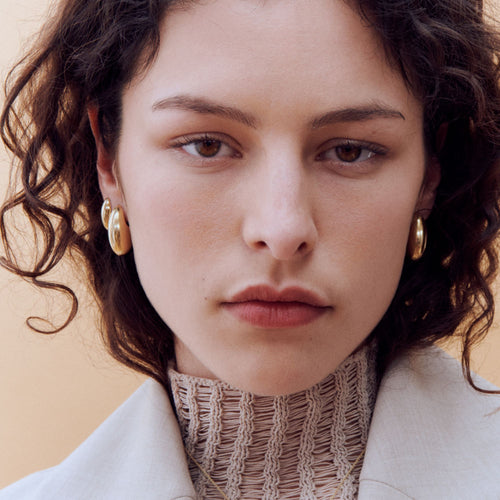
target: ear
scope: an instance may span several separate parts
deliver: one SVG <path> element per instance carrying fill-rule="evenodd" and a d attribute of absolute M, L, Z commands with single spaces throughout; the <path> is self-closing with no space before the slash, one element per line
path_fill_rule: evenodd
<path fill-rule="evenodd" d="M 92 132 L 95 140 L 97 152 L 97 171 L 99 184 L 103 199 L 109 198 L 113 209 L 119 205 L 124 206 L 124 199 L 115 167 L 115 158 L 104 145 L 100 131 L 98 116 L 98 107 L 94 105 L 90 105 L 87 109 L 88 116 Z"/>
<path fill-rule="evenodd" d="M 441 179 L 441 166 L 436 156 L 434 156 L 429 159 L 423 183 L 420 192 L 415 212 L 421 213 L 424 218 L 427 218 L 430 214 L 434 205 L 437 189 Z"/>

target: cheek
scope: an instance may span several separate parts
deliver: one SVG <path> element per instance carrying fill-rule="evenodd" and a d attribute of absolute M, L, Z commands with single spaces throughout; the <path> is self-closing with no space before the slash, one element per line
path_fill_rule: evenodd
<path fill-rule="evenodd" d="M 218 189 L 188 182 L 184 179 L 182 183 L 173 176 L 167 179 L 161 176 L 154 182 L 148 182 L 147 186 L 140 186 L 127 194 L 127 205 L 135 259 L 141 283 L 150 300 L 161 315 L 168 314 L 169 309 L 175 309 L 190 304 L 197 293 L 203 294 L 203 286 L 206 278 L 211 277 L 217 261 L 223 258 L 231 239 L 230 228 L 234 226 L 233 215 L 220 200 Z"/>
<path fill-rule="evenodd" d="M 332 267 L 337 270 L 342 289 L 350 291 L 344 295 L 343 311 L 350 316 L 349 321 L 362 321 L 366 323 L 365 330 L 369 331 L 377 324 L 387 309 L 398 286 L 405 257 L 408 232 L 415 208 L 419 190 L 419 178 L 382 183 L 365 190 L 352 191 L 342 199 L 342 203 L 331 209 L 335 209 L 337 216 L 331 218 L 327 232 L 330 240 L 329 249 Z"/>
<path fill-rule="evenodd" d="M 405 203 L 399 204 L 381 198 L 380 203 L 369 203 L 363 213 L 358 217 L 354 216 L 351 220 L 351 231 L 356 234 L 357 243 L 350 248 L 351 254 L 358 265 L 376 266 L 377 261 L 380 265 L 398 268 L 402 262 L 405 252 L 408 230 L 414 209 L 412 204 Z"/>
<path fill-rule="evenodd" d="M 156 254 L 163 259 L 170 258 L 185 258 L 192 254 L 196 254 L 206 243 L 207 237 L 213 230 L 214 223 L 219 221 L 222 226 L 222 211 L 217 203 L 217 190 L 175 175 L 161 172 L 157 174 L 146 174 L 147 179 L 133 181 L 128 184 L 132 187 L 127 190 L 127 205 L 134 246 L 136 248 Z"/>

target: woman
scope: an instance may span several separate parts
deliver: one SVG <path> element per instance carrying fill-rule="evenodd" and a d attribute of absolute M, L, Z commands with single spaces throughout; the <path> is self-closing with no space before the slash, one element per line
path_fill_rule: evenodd
<path fill-rule="evenodd" d="M 28 57 L 10 87 L 2 120 L 3 139 L 19 160 L 23 189 L 3 206 L 3 215 L 22 207 L 42 237 L 42 251 L 33 270 L 17 267 L 6 223 L 1 230 L 7 253 L 3 266 L 44 286 L 72 295 L 76 304 L 72 291 L 42 278 L 69 251 L 78 250 L 88 264 L 89 280 L 101 307 L 105 340 L 115 358 L 153 377 L 62 464 L 5 489 L 0 498 L 497 498 L 500 494 L 500 402 L 492 386 L 473 378 L 468 367 L 471 346 L 485 335 L 493 319 L 491 284 L 498 263 L 494 245 L 499 226 L 499 169 L 498 37 L 484 22 L 477 2 L 383 2 L 211 0 L 207 2 L 159 1 L 64 0 L 40 47 Z M 454 362 L 431 344 L 459 332 L 463 340 L 463 366 L 471 391 Z"/>

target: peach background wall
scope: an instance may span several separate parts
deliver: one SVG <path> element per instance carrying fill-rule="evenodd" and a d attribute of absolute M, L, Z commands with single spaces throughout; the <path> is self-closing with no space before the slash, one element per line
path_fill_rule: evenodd
<path fill-rule="evenodd" d="M 0 269 L 0 420 L 0 488 L 30 472 L 56 464 L 68 454 L 142 382 L 143 378 L 120 366 L 108 357 L 102 348 L 96 326 L 96 314 L 77 277 L 69 278 L 70 282 L 81 290 L 82 304 L 77 320 L 65 331 L 55 336 L 45 337 L 31 332 L 25 325 L 25 318 L 32 314 L 44 315 L 47 310 L 53 311 L 65 307 L 59 296 L 47 296 L 41 294 L 28 285 Z M 50 2 L 46 0 L 0 0 L 0 81 L 4 80 L 7 70 L 22 52 L 22 45 L 40 25 Z M 500 330 L 497 326 L 486 342 L 475 354 L 475 369 L 485 377 L 500 386 Z M 8 175 L 8 156 L 0 145 L 0 200 L 4 197 Z M 70 269 L 63 269 L 59 274 L 65 277 L 71 274 Z"/>
<path fill-rule="evenodd" d="M 77 320 L 66 330 L 54 336 L 45 337 L 31 332 L 25 325 L 26 317 L 33 314 L 43 315 L 48 311 L 62 310 L 67 305 L 58 295 L 48 296 L 41 294 L 28 285 L 0 269 L 0 488 L 30 472 L 56 464 L 66 456 L 98 426 L 141 382 L 141 377 L 120 366 L 108 357 L 102 348 L 96 326 L 96 318 L 89 299 L 82 290 L 82 305 Z M 40 25 L 49 4 L 48 0 L 0 0 L 0 79 L 3 85 L 7 70 L 21 53 L 21 46 Z M 0 199 L 4 198 L 8 174 L 8 156 L 0 144 Z M 65 277 L 70 271 L 66 269 L 59 272 Z M 82 288 L 74 278 L 73 283 Z"/>

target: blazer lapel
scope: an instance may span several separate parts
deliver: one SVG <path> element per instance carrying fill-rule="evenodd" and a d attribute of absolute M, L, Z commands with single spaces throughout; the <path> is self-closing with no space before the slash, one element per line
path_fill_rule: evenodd
<path fill-rule="evenodd" d="M 500 397 L 481 394 L 471 389 L 464 380 L 459 364 L 440 349 L 430 348 L 400 359 L 389 368 L 381 383 L 372 420 L 363 467 L 361 472 L 359 500 L 448 499 L 500 499 L 500 412 L 495 412 L 500 406 Z M 490 383 L 478 380 L 483 388 L 494 388 Z"/>
<path fill-rule="evenodd" d="M 480 395 L 465 383 L 458 363 L 438 349 L 428 349 L 412 356 L 402 357 L 389 368 L 381 383 L 375 407 L 360 479 L 359 500 L 427 500 L 464 499 L 499 500 L 500 494 L 500 400 L 498 396 Z M 0 498 L 8 500 L 109 500 L 194 500 L 195 495 L 177 422 L 164 389 L 155 381 L 149 380 L 110 417 L 72 454 L 58 466 L 29 476 L 0 493 Z M 484 388 L 493 388 L 490 383 L 479 381 Z"/>
<path fill-rule="evenodd" d="M 32 481 L 40 485 L 39 494 L 25 497 L 30 499 L 85 500 L 119 499 L 124 500 L 194 500 L 195 492 L 190 478 L 183 445 L 175 416 L 165 391 L 162 386 L 153 380 L 148 380 L 79 447 L 64 461 L 58 466 L 45 472 L 46 476 L 42 482 L 38 481 L 35 474 Z M 24 481 L 31 481 L 31 476 Z M 26 484 L 25 490 L 30 491 Z"/>

